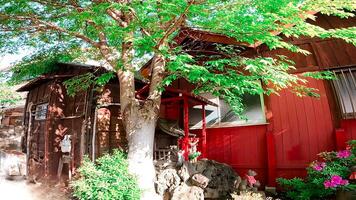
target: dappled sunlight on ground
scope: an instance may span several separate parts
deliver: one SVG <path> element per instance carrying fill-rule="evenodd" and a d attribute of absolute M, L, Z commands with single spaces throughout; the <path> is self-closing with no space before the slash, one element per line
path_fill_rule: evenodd
<path fill-rule="evenodd" d="M 0 177 L 0 199 L 3 200 L 55 200 L 68 200 L 70 199 L 67 191 L 62 188 L 63 187 L 58 187 L 50 186 L 38 183 L 39 184 L 30 184 L 32 183 L 27 184 L 25 180 L 8 180 L 3 177 Z"/>

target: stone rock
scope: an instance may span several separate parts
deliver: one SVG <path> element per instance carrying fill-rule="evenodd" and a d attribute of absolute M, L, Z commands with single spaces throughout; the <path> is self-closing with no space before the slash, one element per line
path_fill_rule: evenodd
<path fill-rule="evenodd" d="M 243 187 L 246 188 L 246 182 L 243 182 L 233 169 L 228 165 L 211 160 L 203 159 L 195 163 L 185 162 L 183 164 L 179 169 L 174 169 L 176 168 L 160 170 L 157 173 L 157 193 L 166 199 L 168 199 L 168 195 L 172 199 L 187 199 L 191 200 L 208 198 L 215 199 L 227 199 L 231 198 L 231 193 L 235 192 L 239 188 Z"/>
<path fill-rule="evenodd" d="M 233 170 L 231 166 L 211 160 L 203 159 L 198 161 L 195 165 L 195 171 L 201 174 L 206 177 L 210 180 L 207 187 L 205 189 L 205 198 L 217 198 L 214 196 L 219 196 L 219 198 L 225 199 L 231 195 L 229 194 L 233 192 L 237 189 L 235 184 L 241 181 L 241 180 L 234 170 Z M 218 193 L 218 195 L 215 194 Z"/>
<path fill-rule="evenodd" d="M 238 176 L 234 184 L 235 191 L 236 189 L 237 191 L 240 185 L 242 180 L 240 176 Z"/>
<path fill-rule="evenodd" d="M 205 188 L 207 187 L 210 180 L 205 176 L 201 174 L 194 174 L 191 178 L 191 183 L 194 185 L 204 189 Z"/>
<path fill-rule="evenodd" d="M 220 191 L 216 189 L 209 188 L 205 188 L 204 191 L 204 198 L 211 199 L 218 199 L 220 196 Z"/>
<path fill-rule="evenodd" d="M 202 188 L 195 186 L 189 186 L 185 184 L 179 186 L 173 191 L 171 200 L 204 200 L 204 191 Z"/>
<path fill-rule="evenodd" d="M 245 180 L 242 180 L 240 184 L 238 189 L 242 191 L 246 190 L 247 188 L 247 183 L 248 185 L 247 180 L 243 179 Z"/>
<path fill-rule="evenodd" d="M 159 195 L 164 196 L 165 192 L 169 191 L 170 192 L 180 185 L 181 181 L 181 179 L 177 173 L 176 169 L 165 169 L 158 174 L 156 184 L 156 191 Z"/>
<path fill-rule="evenodd" d="M 236 200 L 265 200 L 270 198 L 267 198 L 264 192 L 259 192 L 255 191 L 257 192 L 247 191 L 241 191 L 240 194 L 235 193 L 231 194 L 231 199 Z"/>
<path fill-rule="evenodd" d="M 196 173 L 195 166 L 193 163 L 188 162 L 184 162 L 180 169 L 178 170 L 178 174 L 183 181 L 184 182 L 186 182 L 190 177 Z"/>
<path fill-rule="evenodd" d="M 247 174 L 250 176 L 256 176 L 257 174 L 257 172 L 253 170 L 248 170 Z"/>

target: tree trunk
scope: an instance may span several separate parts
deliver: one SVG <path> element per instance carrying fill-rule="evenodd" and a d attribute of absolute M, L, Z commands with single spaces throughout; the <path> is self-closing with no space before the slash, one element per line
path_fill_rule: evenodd
<path fill-rule="evenodd" d="M 144 106 L 136 105 L 129 106 L 130 110 L 126 110 L 126 117 L 125 121 L 127 136 L 129 150 L 128 152 L 129 172 L 136 176 L 138 183 L 139 187 L 142 191 L 141 200 L 155 200 L 160 198 L 156 193 L 154 185 L 155 180 L 156 176 L 153 161 L 153 153 L 154 137 L 156 124 L 158 113 L 152 106 L 145 104 Z"/>
<path fill-rule="evenodd" d="M 134 97 L 134 78 L 133 73 L 127 72 L 120 73 L 120 81 L 121 111 L 123 114 L 124 123 L 126 131 L 129 149 L 128 154 L 129 169 L 130 173 L 136 176 L 138 181 L 139 186 L 142 191 L 141 200 L 156 200 L 161 198 L 156 193 L 154 185 L 156 177 L 153 161 L 153 148 L 156 123 L 159 116 L 159 109 L 161 101 L 161 92 L 157 89 L 162 80 L 165 63 L 164 59 L 160 56 L 156 55 L 152 63 L 152 68 L 153 72 L 150 87 L 149 95 L 145 101 L 141 102 Z"/>
<path fill-rule="evenodd" d="M 138 119 L 137 122 L 140 123 L 140 127 L 130 136 L 128 141 L 129 148 L 128 159 L 129 165 L 129 169 L 130 173 L 135 174 L 137 178 L 139 186 L 142 191 L 142 195 L 141 200 L 153 200 L 158 199 L 156 194 L 154 184 L 155 178 L 155 171 L 153 163 L 153 149 L 155 129 L 156 122 L 153 120 Z"/>

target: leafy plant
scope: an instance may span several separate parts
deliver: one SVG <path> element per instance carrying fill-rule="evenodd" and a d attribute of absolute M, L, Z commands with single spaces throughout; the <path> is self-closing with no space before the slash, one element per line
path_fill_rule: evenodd
<path fill-rule="evenodd" d="M 349 143 L 348 147 L 344 150 L 336 152 L 323 152 L 319 154 L 321 160 L 312 162 L 307 169 L 307 176 L 305 180 L 298 178 L 288 179 L 280 178 L 276 180 L 282 187 L 287 197 L 293 199 L 307 200 L 308 199 L 317 199 L 333 195 L 335 194 L 337 190 L 356 190 L 356 184 L 351 182 L 347 180 L 351 172 L 350 168 L 356 165 L 356 139 L 348 142 Z"/>
<path fill-rule="evenodd" d="M 122 152 L 117 150 L 111 155 L 108 154 L 98 159 L 96 164 L 92 162 L 86 157 L 78 171 L 80 176 L 76 180 L 72 181 L 71 186 L 74 191 L 73 195 L 81 200 L 135 200 L 140 198 L 140 190 L 138 187 L 135 177 L 129 174 L 128 169 L 128 165 L 126 159 L 126 155 Z"/>

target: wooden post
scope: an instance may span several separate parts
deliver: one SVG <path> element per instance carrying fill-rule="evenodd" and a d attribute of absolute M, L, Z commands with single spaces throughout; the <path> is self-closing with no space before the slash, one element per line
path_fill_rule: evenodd
<path fill-rule="evenodd" d="M 202 142 L 201 140 L 202 148 L 202 158 L 206 158 L 207 157 L 206 152 L 206 142 L 207 144 L 206 137 L 206 117 L 205 104 L 203 104 L 202 107 L 202 135 L 201 133 L 202 137 Z"/>
<path fill-rule="evenodd" d="M 271 187 L 276 187 L 276 156 L 275 141 L 273 133 L 268 131 L 267 134 L 267 151 L 268 169 L 268 186 Z"/>
<path fill-rule="evenodd" d="M 187 161 L 189 158 L 189 113 L 188 100 L 187 96 L 184 95 L 184 104 L 183 102 L 184 110 L 184 131 L 185 135 L 183 141 L 182 147 L 184 151 L 184 156 Z"/>

